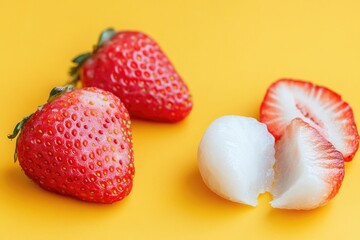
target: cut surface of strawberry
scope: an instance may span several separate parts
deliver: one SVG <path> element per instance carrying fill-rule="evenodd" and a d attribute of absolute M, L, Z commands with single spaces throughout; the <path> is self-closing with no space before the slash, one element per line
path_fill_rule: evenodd
<path fill-rule="evenodd" d="M 274 148 L 274 138 L 268 131 L 265 124 L 259 122 L 255 119 L 247 117 L 235 116 L 223 116 L 215 121 L 209 126 L 204 135 L 199 146 L 198 155 L 198 164 L 200 173 L 206 185 L 214 192 L 220 196 L 231 201 L 246 204 L 253 206 L 257 206 L 257 198 L 259 194 L 269 190 L 273 180 L 273 169 L 275 149 Z"/>
<path fill-rule="evenodd" d="M 274 166 L 275 172 L 275 179 L 271 192 L 273 195 L 272 207 L 278 208 L 304 210 L 316 208 L 324 205 L 330 201 L 338 192 L 344 177 L 344 162 L 342 154 L 314 128 L 299 118 L 295 118 L 284 131 L 283 136 L 276 142 L 275 146 L 276 152 L 275 157 L 276 161 Z"/>
<path fill-rule="evenodd" d="M 287 125 L 295 118 L 300 118 L 316 129 L 342 153 L 345 161 L 351 161 L 353 158 L 359 146 L 359 136 L 351 107 L 346 102 L 342 100 L 341 96 L 327 88 L 315 85 L 309 82 L 289 79 L 281 79 L 271 85 L 268 89 L 261 106 L 260 113 L 260 121 L 264 123 L 268 126 L 269 131 L 273 134 L 276 139 L 280 138 L 284 132 Z"/>

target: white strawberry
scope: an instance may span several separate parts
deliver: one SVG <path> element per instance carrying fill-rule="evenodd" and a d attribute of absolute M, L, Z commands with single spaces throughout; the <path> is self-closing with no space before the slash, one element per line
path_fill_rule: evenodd
<path fill-rule="evenodd" d="M 344 175 L 344 160 L 342 154 L 314 128 L 299 118 L 295 118 L 285 129 L 281 138 L 276 142 L 275 146 L 276 150 L 275 177 L 274 185 L 271 191 L 273 195 L 272 207 L 276 208 L 295 209 L 311 209 L 319 207 L 329 202 L 337 193 L 341 185 Z"/>
<path fill-rule="evenodd" d="M 274 138 L 268 131 L 265 125 L 252 118 L 236 116 L 224 116 L 214 121 L 207 129 L 201 141 L 198 152 L 198 164 L 201 175 L 206 185 L 213 191 L 219 195 L 229 200 L 254 206 L 257 206 L 257 198 L 259 194 L 269 190 L 273 181 L 274 147 Z"/>

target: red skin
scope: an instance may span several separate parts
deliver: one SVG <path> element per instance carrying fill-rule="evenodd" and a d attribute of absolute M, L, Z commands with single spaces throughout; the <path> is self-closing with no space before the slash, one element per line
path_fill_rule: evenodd
<path fill-rule="evenodd" d="M 109 92 L 93 88 L 86 88 L 65 93 L 51 102 L 44 105 L 42 110 L 35 112 L 25 124 L 18 138 L 17 145 L 17 154 L 19 162 L 26 175 L 43 188 L 47 190 L 74 197 L 86 201 L 102 203 L 111 203 L 121 200 L 131 192 L 134 173 L 134 162 L 131 138 L 130 118 L 126 109 L 119 99 Z M 101 107 L 88 99 L 102 99 L 101 103 L 107 106 Z M 84 100 L 83 96 L 87 96 Z"/>
<path fill-rule="evenodd" d="M 83 86 L 94 86 L 112 92 L 121 99 L 132 117 L 140 118 L 148 120 L 164 122 L 176 122 L 185 118 L 190 112 L 192 108 L 191 96 L 188 87 L 179 75 L 167 57 L 156 42 L 146 35 L 139 32 L 118 32 L 85 62 L 80 71 L 80 76 Z"/>

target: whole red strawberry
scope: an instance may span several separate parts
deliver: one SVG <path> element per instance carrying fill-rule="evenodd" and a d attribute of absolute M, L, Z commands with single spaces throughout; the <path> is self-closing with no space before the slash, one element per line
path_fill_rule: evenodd
<path fill-rule="evenodd" d="M 134 173 L 132 138 L 129 115 L 126 109 L 119 99 L 111 93 L 95 88 L 85 88 L 74 91 L 68 88 L 55 88 L 46 104 L 40 107 L 34 114 L 27 117 L 15 127 L 14 133 L 7 137 L 14 139 L 20 130 L 15 155 L 26 175 L 43 188 L 47 190 L 74 197 L 82 200 L 101 203 L 111 203 L 122 199 L 129 194 L 132 188 Z"/>
<path fill-rule="evenodd" d="M 188 115 L 192 108 L 192 102 L 188 87 L 179 75 L 167 57 L 155 41 L 143 33 L 127 31 L 117 33 L 112 29 L 107 29 L 101 34 L 97 45 L 92 53 L 86 53 L 77 57 L 72 61 L 77 65 L 72 68 L 70 72 L 75 82 L 80 79 L 83 85 L 97 87 L 105 90 L 110 91 L 120 98 L 128 110 L 131 116 L 154 121 L 169 122 L 176 122 L 182 120 Z"/>

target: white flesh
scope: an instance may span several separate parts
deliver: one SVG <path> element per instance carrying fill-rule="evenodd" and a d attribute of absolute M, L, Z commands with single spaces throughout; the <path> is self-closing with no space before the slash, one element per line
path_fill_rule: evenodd
<path fill-rule="evenodd" d="M 252 118 L 237 116 L 224 116 L 214 121 L 207 129 L 201 141 L 198 151 L 198 164 L 201 175 L 206 185 L 215 193 L 231 201 L 247 204 L 253 206 L 257 206 L 257 198 L 259 194 L 270 190 L 274 177 L 273 165 L 275 161 L 274 138 L 268 131 L 266 125 Z"/>
<path fill-rule="evenodd" d="M 301 119 L 295 119 L 286 129 L 283 136 L 275 145 L 276 152 L 275 175 L 274 185 L 271 191 L 274 200 L 270 203 L 272 207 L 278 208 L 304 210 L 316 208 L 325 204 L 331 199 L 328 199 L 333 189 L 333 185 L 338 184 L 328 180 L 338 181 L 342 181 L 342 177 L 337 177 L 337 174 L 343 173 L 343 161 L 341 153 L 335 150 L 333 146 L 326 140 L 313 128 L 306 124 Z"/>

